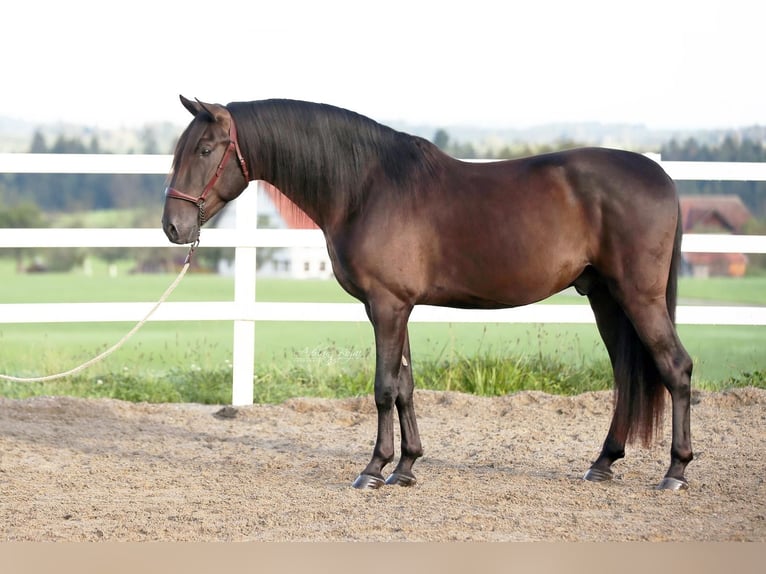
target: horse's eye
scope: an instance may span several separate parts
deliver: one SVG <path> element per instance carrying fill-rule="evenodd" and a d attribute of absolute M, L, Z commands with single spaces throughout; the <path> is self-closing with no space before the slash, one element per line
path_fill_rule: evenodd
<path fill-rule="evenodd" d="M 212 150 L 208 147 L 204 147 L 200 149 L 200 154 L 202 157 L 206 157 L 210 155 Z"/>

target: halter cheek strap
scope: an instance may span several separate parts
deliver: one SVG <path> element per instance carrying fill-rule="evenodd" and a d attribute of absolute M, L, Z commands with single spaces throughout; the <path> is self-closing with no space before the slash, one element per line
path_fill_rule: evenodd
<path fill-rule="evenodd" d="M 200 226 L 205 220 L 205 201 L 208 195 L 215 185 L 223 172 L 225 167 L 228 162 L 232 152 L 235 151 L 241 170 L 246 182 L 250 181 L 249 173 L 247 165 L 238 143 L 236 125 L 232 117 L 230 122 L 229 133 L 229 143 L 216 169 L 214 174 L 205 187 L 200 195 L 195 197 L 172 187 L 167 187 L 165 191 L 166 198 L 174 198 L 194 203 L 199 208 L 199 216 Z"/>

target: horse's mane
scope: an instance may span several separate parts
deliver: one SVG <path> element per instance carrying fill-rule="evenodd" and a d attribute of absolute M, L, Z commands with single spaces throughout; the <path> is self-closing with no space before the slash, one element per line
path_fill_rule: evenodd
<path fill-rule="evenodd" d="M 332 207 L 349 213 L 363 204 L 371 176 L 382 177 L 403 193 L 411 193 L 416 189 L 422 173 L 432 173 L 441 153 L 434 145 L 420 138 L 392 129 L 351 111 L 329 105 L 292 100 L 266 100 L 251 102 L 236 102 L 226 105 L 236 122 L 241 147 L 255 169 L 307 211 Z"/>

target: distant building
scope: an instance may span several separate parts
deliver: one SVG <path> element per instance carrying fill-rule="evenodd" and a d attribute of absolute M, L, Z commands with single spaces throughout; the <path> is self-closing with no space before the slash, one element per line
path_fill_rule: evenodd
<path fill-rule="evenodd" d="M 259 268 L 257 273 L 261 277 L 275 277 L 301 279 L 325 279 L 334 277 L 326 247 L 286 247 L 284 248 L 269 249 L 269 253 Z M 259 221 L 267 220 L 266 227 L 281 229 L 318 229 L 315 223 L 301 210 L 278 190 L 265 182 L 262 186 L 251 186 L 259 190 L 258 203 Z M 217 217 L 217 227 L 234 227 L 234 211 L 226 209 Z M 226 274 L 232 272 L 232 261 L 219 261 L 219 272 Z M 261 248 L 263 253 L 266 248 Z"/>
<path fill-rule="evenodd" d="M 752 216 L 747 208 L 737 195 L 706 195 L 704 196 L 681 196 L 680 200 L 684 233 L 742 234 L 745 225 Z M 746 255 L 741 253 L 686 253 L 683 257 L 685 272 L 696 277 L 721 276 L 739 277 L 744 275 L 747 267 L 748 259 Z"/>

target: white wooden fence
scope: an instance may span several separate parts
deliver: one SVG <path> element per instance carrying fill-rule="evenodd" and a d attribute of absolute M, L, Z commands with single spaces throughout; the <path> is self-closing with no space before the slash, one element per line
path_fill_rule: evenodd
<path fill-rule="evenodd" d="M 252 404 L 253 398 L 255 324 L 260 321 L 301 321 L 354 322 L 367 320 L 361 304 L 257 302 L 255 297 L 256 275 L 255 255 L 257 247 L 324 246 L 324 239 L 320 231 L 258 229 L 254 227 L 257 193 L 253 189 L 236 200 L 236 224 L 234 229 L 203 229 L 202 247 L 235 247 L 234 296 L 232 301 L 208 302 L 167 302 L 160 307 L 151 321 L 172 321 L 228 320 L 233 322 L 233 405 Z M 0 173 L 73 173 L 166 174 L 172 157 L 159 155 L 0 154 Z M 0 248 L 37 247 L 164 247 L 185 253 L 187 248 L 171 246 L 159 227 L 158 213 L 158 228 L 151 229 L 0 229 Z M 0 323 L 105 322 L 135 322 L 144 317 L 154 303 L 111 303 L 51 303 L 0 304 Z M 420 306 L 413 311 L 411 322 L 505 322 L 591 323 L 595 320 L 588 305 L 537 305 L 501 310 L 465 310 Z M 676 180 L 766 180 L 766 163 L 682 162 L 660 162 L 664 169 Z M 677 311 L 678 324 L 766 325 L 766 307 L 680 305 Z M 686 235 L 682 245 L 683 252 L 766 253 L 766 236 Z"/>

